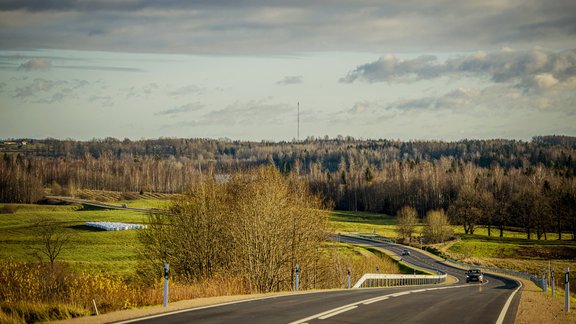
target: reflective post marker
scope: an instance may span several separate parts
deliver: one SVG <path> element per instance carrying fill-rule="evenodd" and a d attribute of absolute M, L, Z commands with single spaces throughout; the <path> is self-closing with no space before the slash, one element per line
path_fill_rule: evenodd
<path fill-rule="evenodd" d="M 554 267 L 552 267 L 551 272 L 551 284 L 552 296 L 556 295 L 555 294 L 555 280 Z"/>
<path fill-rule="evenodd" d="M 298 291 L 299 289 L 299 266 L 300 265 L 296 264 L 295 277 L 296 277 L 295 286 L 295 291 Z"/>
<path fill-rule="evenodd" d="M 351 272 L 350 268 L 348 268 L 347 275 L 348 285 L 348 289 L 350 289 L 351 285 Z"/>
<path fill-rule="evenodd" d="M 566 267 L 565 274 L 565 313 L 568 313 L 570 310 L 570 298 L 569 279 L 569 273 L 570 271 L 569 267 Z"/>
<path fill-rule="evenodd" d="M 168 292 L 169 282 L 169 265 L 170 264 L 166 263 L 164 265 L 164 293 L 163 306 L 166 307 L 168 306 Z"/>

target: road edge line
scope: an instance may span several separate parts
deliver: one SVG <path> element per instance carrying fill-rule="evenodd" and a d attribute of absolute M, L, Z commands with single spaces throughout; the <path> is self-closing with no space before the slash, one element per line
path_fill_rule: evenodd
<path fill-rule="evenodd" d="M 523 286 L 522 282 L 518 280 L 514 279 L 519 285 L 519 287 L 510 295 L 503 308 L 496 322 L 496 324 L 502 324 L 504 320 L 512 301 L 515 295 Z"/>

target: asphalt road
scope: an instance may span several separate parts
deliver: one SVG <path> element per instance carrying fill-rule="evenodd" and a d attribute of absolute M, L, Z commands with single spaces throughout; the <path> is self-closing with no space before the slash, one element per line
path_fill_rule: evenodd
<path fill-rule="evenodd" d="M 46 196 L 45 198 L 58 200 L 66 202 L 75 203 L 107 209 L 122 210 L 126 210 L 138 212 L 149 213 L 159 213 L 164 212 L 164 213 L 168 212 L 156 209 L 151 209 L 135 208 L 127 206 L 126 207 L 98 202 L 70 197 L 58 196 Z"/>
<path fill-rule="evenodd" d="M 492 275 L 486 275 L 487 281 L 482 284 L 465 284 L 464 279 L 464 271 L 449 266 L 415 250 L 411 250 L 411 255 L 402 257 L 408 262 L 445 272 L 458 278 L 460 282 L 450 285 L 431 285 L 389 288 L 353 289 L 280 296 L 180 311 L 168 314 L 122 322 L 157 323 L 337 323 L 513 323 L 518 305 L 519 294 L 514 294 L 514 298 L 509 298 L 519 287 L 516 281 Z M 339 240 L 355 244 L 363 244 L 385 248 L 390 251 L 400 254 L 404 247 L 341 236 Z"/>

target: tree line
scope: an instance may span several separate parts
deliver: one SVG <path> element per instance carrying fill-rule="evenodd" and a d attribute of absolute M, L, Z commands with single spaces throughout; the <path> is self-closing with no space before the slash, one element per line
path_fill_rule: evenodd
<path fill-rule="evenodd" d="M 466 233 L 472 233 L 480 224 L 499 234 L 507 227 L 520 227 L 531 237 L 547 238 L 547 233 L 569 231 L 576 237 L 576 176 L 576 138 L 565 136 L 538 136 L 529 141 L 503 140 L 465 140 L 454 142 L 430 141 L 360 140 L 349 137 L 309 139 L 299 142 L 244 142 L 227 140 L 193 139 L 118 140 L 111 138 L 88 141 L 60 140 L 26 140 L 26 145 L 0 147 L 0 202 L 33 202 L 41 197 L 46 187 L 72 195 L 76 188 L 137 192 L 149 191 L 171 193 L 184 193 L 191 184 L 198 182 L 204 171 L 226 176 L 240 170 L 250 170 L 262 165 L 273 165 L 284 174 L 294 174 L 305 181 L 312 192 L 333 203 L 336 209 L 381 212 L 394 215 L 404 206 L 413 206 L 421 218 L 430 210 L 445 210 L 452 222 L 463 226 Z"/>

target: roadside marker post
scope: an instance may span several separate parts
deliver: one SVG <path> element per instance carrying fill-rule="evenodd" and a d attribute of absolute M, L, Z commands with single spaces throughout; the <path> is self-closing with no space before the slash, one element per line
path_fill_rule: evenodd
<path fill-rule="evenodd" d="M 351 272 L 350 268 L 348 268 L 347 275 L 348 289 L 352 288 L 351 287 Z"/>
<path fill-rule="evenodd" d="M 541 282 L 542 280 L 542 286 L 543 292 L 547 292 L 547 283 L 548 283 L 547 281 L 546 270 L 544 269 L 542 276 Z"/>
<path fill-rule="evenodd" d="M 168 306 L 168 302 L 169 284 L 169 265 L 170 264 L 166 263 L 164 265 L 164 293 L 163 306 L 166 307 Z"/>
<path fill-rule="evenodd" d="M 299 266 L 300 265 L 296 264 L 295 277 L 296 277 L 295 284 L 295 291 L 299 291 Z"/>
<path fill-rule="evenodd" d="M 551 273 L 551 284 L 552 296 L 556 295 L 555 294 L 555 280 L 554 269 L 552 266 Z"/>
<path fill-rule="evenodd" d="M 565 272 L 565 313 L 568 313 L 570 310 L 570 298 L 569 279 L 569 274 L 570 270 L 569 267 L 566 267 Z"/>

